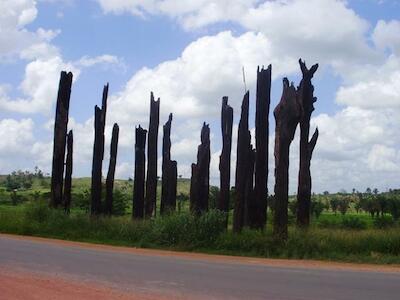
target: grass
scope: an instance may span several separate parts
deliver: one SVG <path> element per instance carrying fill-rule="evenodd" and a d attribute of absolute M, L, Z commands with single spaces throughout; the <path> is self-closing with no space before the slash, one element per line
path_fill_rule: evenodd
<path fill-rule="evenodd" d="M 323 228 L 316 223 L 307 231 L 299 230 L 291 225 L 289 229 L 289 239 L 285 242 L 279 242 L 273 238 L 269 228 L 265 232 L 246 229 L 240 234 L 234 234 L 230 231 L 225 231 L 223 225 L 225 216 L 218 211 L 211 211 L 198 219 L 186 212 L 178 213 L 168 216 L 145 221 L 132 221 L 129 216 L 91 218 L 77 209 L 69 216 L 64 215 L 62 211 L 48 209 L 47 202 L 37 201 L 16 206 L 0 205 L 0 232 L 56 238 L 70 240 L 116 245 L 224 254 L 276 258 L 316 259 L 353 262 L 362 262 L 382 264 L 400 264 L 400 230 L 396 227 L 385 229 L 373 229 L 367 222 L 367 227 L 359 229 L 344 229 L 340 226 L 329 228 Z M 321 216 L 320 220 L 341 219 L 341 216 L 329 215 Z"/>

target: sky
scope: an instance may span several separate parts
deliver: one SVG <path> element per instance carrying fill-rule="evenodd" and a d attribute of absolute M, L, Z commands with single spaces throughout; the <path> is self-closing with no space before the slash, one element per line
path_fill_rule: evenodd
<path fill-rule="evenodd" d="M 190 178 L 190 164 L 195 162 L 201 127 L 204 121 L 211 125 L 211 184 L 219 183 L 218 161 L 221 149 L 220 114 L 222 96 L 227 96 L 234 111 L 232 162 L 232 185 L 236 161 L 236 143 L 241 101 L 245 90 L 242 68 L 245 74 L 246 86 L 250 91 L 250 126 L 254 139 L 255 89 L 257 67 L 272 64 L 272 82 L 269 145 L 269 190 L 274 191 L 274 139 L 275 121 L 272 113 L 281 96 L 283 76 L 298 85 L 301 78 L 298 59 L 303 58 L 309 66 L 319 62 L 319 68 L 313 80 L 317 100 L 311 122 L 311 130 L 318 126 L 320 134 L 313 156 L 311 168 L 314 192 L 377 188 L 381 191 L 400 187 L 400 1 L 396 0 L 190 0 L 0 0 L 0 175 L 17 169 L 30 170 L 37 166 L 47 173 L 51 172 L 53 130 L 56 98 L 60 71 L 73 71 L 74 78 L 71 95 L 69 128 L 74 131 L 74 177 L 90 176 L 93 146 L 93 123 L 94 105 L 100 105 L 103 85 L 110 83 L 106 130 L 106 144 L 103 175 L 108 167 L 110 134 L 114 123 L 120 124 L 120 137 L 116 176 L 120 178 L 134 177 L 134 128 L 139 125 L 148 128 L 150 92 L 161 99 L 159 145 L 161 149 L 162 127 L 171 111 L 174 116 L 172 126 L 172 159 L 178 160 L 178 174 Z M 299 158 L 298 129 L 290 152 L 290 193 L 296 192 Z M 159 175 L 161 167 L 161 155 L 159 155 Z"/>

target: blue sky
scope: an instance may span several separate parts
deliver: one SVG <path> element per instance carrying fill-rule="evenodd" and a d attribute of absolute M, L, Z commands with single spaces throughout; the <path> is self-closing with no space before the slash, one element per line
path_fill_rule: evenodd
<path fill-rule="evenodd" d="M 93 107 L 100 102 L 103 84 L 110 82 L 110 110 L 107 127 L 108 140 L 112 123 L 117 122 L 121 125 L 121 139 L 117 170 L 117 177 L 126 178 L 133 175 L 133 147 L 134 125 L 147 126 L 150 90 L 161 99 L 161 123 L 165 123 L 167 114 L 172 111 L 174 115 L 172 134 L 172 155 L 178 162 L 178 172 L 187 178 L 190 173 L 190 163 L 194 161 L 202 122 L 210 122 L 212 137 L 212 156 L 211 175 L 213 183 L 218 183 L 218 157 L 220 149 L 219 114 L 221 96 L 228 95 L 235 112 L 236 125 L 243 91 L 241 67 L 245 67 L 247 85 L 250 90 L 252 102 L 250 128 L 254 127 L 254 109 L 255 75 L 257 65 L 273 65 L 273 79 L 270 125 L 270 167 L 269 188 L 273 188 L 273 160 L 274 122 L 272 111 L 280 99 L 282 77 L 286 76 L 297 85 L 300 79 L 297 59 L 303 57 L 309 65 L 317 62 L 321 65 L 314 79 L 315 94 L 318 98 L 311 126 L 321 129 L 312 167 L 315 191 L 337 191 L 341 189 L 376 187 L 381 190 L 399 187 L 400 163 L 399 113 L 400 107 L 400 1 L 380 0 L 290 0 L 286 1 L 222 0 L 218 1 L 200 0 L 187 1 L 165 0 L 92 0 L 88 1 L 66 0 L 3 0 L 0 6 L 0 42 L 6 45 L 0 48 L 0 141 L 0 174 L 17 169 L 32 169 L 36 164 L 49 173 L 51 164 L 52 124 L 59 72 L 64 69 L 73 71 L 74 77 L 69 124 L 75 135 L 76 162 L 74 176 L 90 175 L 93 134 Z M 298 163 L 298 141 L 296 137 L 291 150 L 290 191 L 296 191 Z M 233 148 L 233 172 L 237 149 Z M 104 170 L 109 166 L 106 152 Z"/>

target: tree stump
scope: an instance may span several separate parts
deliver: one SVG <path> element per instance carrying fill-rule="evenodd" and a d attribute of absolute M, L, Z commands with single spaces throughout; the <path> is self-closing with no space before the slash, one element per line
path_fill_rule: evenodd
<path fill-rule="evenodd" d="M 254 199 L 254 209 L 250 211 L 252 213 L 249 217 L 249 226 L 258 229 L 262 229 L 265 227 L 267 215 L 267 200 L 268 192 L 267 188 L 268 170 L 268 154 L 269 132 L 269 116 L 270 104 L 271 82 L 271 65 L 269 65 L 267 69 L 257 69 L 257 82 L 256 105 L 255 134 L 256 145 L 255 160 L 255 176 Z"/>
<path fill-rule="evenodd" d="M 51 187 L 51 193 L 50 206 L 54 207 L 58 207 L 62 202 L 64 168 L 66 142 L 69 108 L 72 81 L 73 75 L 71 72 L 67 73 L 63 71 L 60 76 L 59 86 L 56 106 L 56 110 L 54 128 L 53 151 Z"/>
<path fill-rule="evenodd" d="M 231 161 L 232 136 L 233 116 L 233 111 L 232 107 L 228 105 L 228 97 L 223 97 L 222 101 L 221 116 L 222 147 L 219 164 L 220 178 L 220 192 L 218 201 L 217 206 L 218 209 L 226 213 L 230 212 L 229 211 L 230 193 L 230 183 Z"/>
<path fill-rule="evenodd" d="M 190 200 L 191 202 L 191 210 L 195 215 L 199 215 L 204 212 L 208 211 L 209 201 L 209 184 L 210 162 L 211 157 L 210 148 L 210 130 L 209 125 L 204 122 L 201 132 L 201 143 L 198 147 L 197 158 L 197 164 L 192 164 L 192 177 L 194 174 L 195 178 L 192 178 L 191 194 L 194 198 Z"/>
<path fill-rule="evenodd" d="M 314 110 L 314 106 L 313 104 L 317 99 L 314 95 L 314 88 L 311 82 L 314 74 L 318 68 L 318 64 L 313 65 L 309 70 L 300 58 L 299 62 L 303 77 L 298 88 L 298 92 L 297 93 L 302 110 L 300 122 L 300 162 L 298 178 L 297 209 L 297 224 L 301 227 L 308 227 L 310 223 L 311 195 L 312 182 L 310 170 L 310 167 L 312 155 L 314 149 L 318 138 L 318 129 L 315 130 L 310 141 L 309 140 L 310 123 L 311 115 Z"/>
<path fill-rule="evenodd" d="M 66 214 L 70 214 L 71 198 L 72 174 L 73 170 L 73 134 L 72 130 L 70 130 L 67 136 L 67 145 L 66 166 L 65 176 L 64 193 L 63 199 L 64 203 L 64 210 Z"/>
<path fill-rule="evenodd" d="M 140 125 L 136 128 L 135 141 L 135 164 L 134 181 L 133 204 L 133 218 L 138 219 L 143 219 L 144 215 L 144 204 L 145 182 L 145 150 L 146 138 L 147 130 L 143 129 Z"/>
<path fill-rule="evenodd" d="M 275 194 L 274 224 L 273 229 L 274 235 L 281 239 L 286 239 L 288 232 L 288 198 L 289 176 L 288 172 L 289 168 L 289 157 L 290 145 L 294 137 L 295 132 L 301 116 L 301 107 L 298 101 L 295 88 L 292 83 L 289 87 L 289 82 L 287 78 L 283 78 L 283 91 L 281 99 L 274 111 L 274 115 L 276 123 L 275 132 L 275 147 L 274 151 L 275 159 L 275 186 L 274 190 Z"/>
<path fill-rule="evenodd" d="M 163 147 L 162 155 L 163 153 L 162 162 L 162 189 L 161 193 L 160 214 L 170 213 L 171 211 L 175 211 L 176 205 L 176 199 L 172 199 L 175 188 L 175 197 L 176 195 L 176 187 L 174 187 L 177 179 L 174 179 L 174 171 L 173 169 L 176 164 L 171 161 L 171 156 L 170 152 L 171 146 L 171 138 L 170 140 L 172 118 L 174 117 L 170 114 L 168 120 L 163 127 L 163 142 L 162 149 Z"/>
<path fill-rule="evenodd" d="M 119 127 L 117 123 L 116 122 L 113 126 L 111 142 L 110 147 L 110 159 L 108 171 L 106 179 L 106 195 L 105 208 L 105 212 L 108 216 L 112 214 L 113 206 L 113 192 L 115 172 L 117 156 L 118 145 L 119 135 Z"/>
<path fill-rule="evenodd" d="M 158 136 L 159 120 L 160 98 L 155 102 L 153 93 L 151 93 L 150 106 L 150 116 L 148 136 L 147 159 L 147 176 L 146 185 L 145 208 L 145 217 L 151 217 L 156 208 L 157 182 L 157 167 L 158 145 Z"/>
<path fill-rule="evenodd" d="M 102 164 L 104 156 L 104 145 L 105 139 L 104 134 L 106 115 L 107 104 L 108 90 L 108 84 L 104 86 L 102 100 L 102 106 L 101 110 L 96 104 L 95 108 L 94 139 L 92 169 L 91 198 L 91 215 L 99 215 L 102 211 L 102 204 L 101 200 L 102 194 Z"/>
<path fill-rule="evenodd" d="M 244 96 L 241 108 L 241 116 L 238 129 L 237 152 L 236 172 L 235 181 L 235 202 L 233 218 L 233 232 L 240 232 L 245 224 L 245 212 L 247 211 L 246 190 L 246 186 L 248 183 L 249 168 L 251 167 L 251 161 L 249 158 L 251 139 L 248 122 L 249 112 L 249 91 Z"/>

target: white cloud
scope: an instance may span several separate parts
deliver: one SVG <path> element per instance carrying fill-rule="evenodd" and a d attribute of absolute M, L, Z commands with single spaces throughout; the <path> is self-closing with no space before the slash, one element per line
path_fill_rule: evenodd
<path fill-rule="evenodd" d="M 23 119 L 19 121 L 12 119 L 4 119 L 0 121 L 0 138 L 1 142 L 0 145 L 0 151 L 1 155 L 18 153 L 29 151 L 30 144 L 33 140 L 33 132 L 34 124 L 32 119 Z"/>
<path fill-rule="evenodd" d="M 34 44 L 37 43 L 48 40 L 50 38 L 49 33 L 42 29 L 40 29 L 36 32 L 28 31 L 25 26 L 29 24 L 35 20 L 37 15 L 36 1 L 32 0 L 20 0 L 16 1 L 12 0 L 4 0 L 0 2 L 0 62 L 5 59 L 8 59 Z"/>
<path fill-rule="evenodd" d="M 19 87 L 21 91 L 26 97 L 17 99 L 10 99 L 4 92 L 0 94 L 0 108 L 4 110 L 27 114 L 38 113 L 49 114 L 53 109 L 53 104 L 56 100 L 59 78 L 61 70 L 72 70 L 76 79 L 79 75 L 79 71 L 73 65 L 63 62 L 59 55 L 45 60 L 38 59 L 28 63 L 25 69 L 25 74 L 24 79 Z"/>
<path fill-rule="evenodd" d="M 75 65 L 83 67 L 91 67 L 97 65 L 113 65 L 124 66 L 123 61 L 122 63 L 121 59 L 116 56 L 106 54 L 98 56 L 94 57 L 84 56 L 78 60 L 75 64 Z"/>
<path fill-rule="evenodd" d="M 372 35 L 372 38 L 376 46 L 382 49 L 389 48 L 390 50 L 400 56 L 400 20 L 394 20 L 387 22 L 383 20 L 379 20 L 377 24 Z"/>
<path fill-rule="evenodd" d="M 116 0 L 112 1 L 106 0 L 97 0 L 105 13 L 113 13 L 117 14 L 128 13 L 137 16 L 145 17 L 147 15 L 155 15 L 162 14 L 178 20 L 185 29 L 192 29 L 201 27 L 218 22 L 238 19 L 238 18 L 258 1 L 252 0 L 239 0 L 235 1 L 225 0 L 216 1 L 204 0 L 178 1 L 172 0 Z"/>
<path fill-rule="evenodd" d="M 378 144 L 373 146 L 368 156 L 368 165 L 372 171 L 389 171 L 387 172 L 396 171 L 400 171 L 400 164 L 399 153 L 396 149 L 387 147 L 387 146 Z"/>
<path fill-rule="evenodd" d="M 6 87 L 0 87 L 0 108 L 4 110 L 26 114 L 32 114 L 39 113 L 47 115 L 53 111 L 53 105 L 56 101 L 60 72 L 64 70 L 73 72 L 74 78 L 74 82 L 78 79 L 82 69 L 92 67 L 97 65 L 108 66 L 115 66 L 118 68 L 125 68 L 123 62 L 115 56 L 109 55 L 105 55 L 94 57 L 85 56 L 75 62 L 65 62 L 59 53 L 58 49 L 50 44 L 46 43 L 34 45 L 22 52 L 23 58 L 34 58 L 34 60 L 28 63 L 25 68 L 24 78 L 18 89 L 22 92 L 23 96 L 16 99 L 9 98 Z"/>

